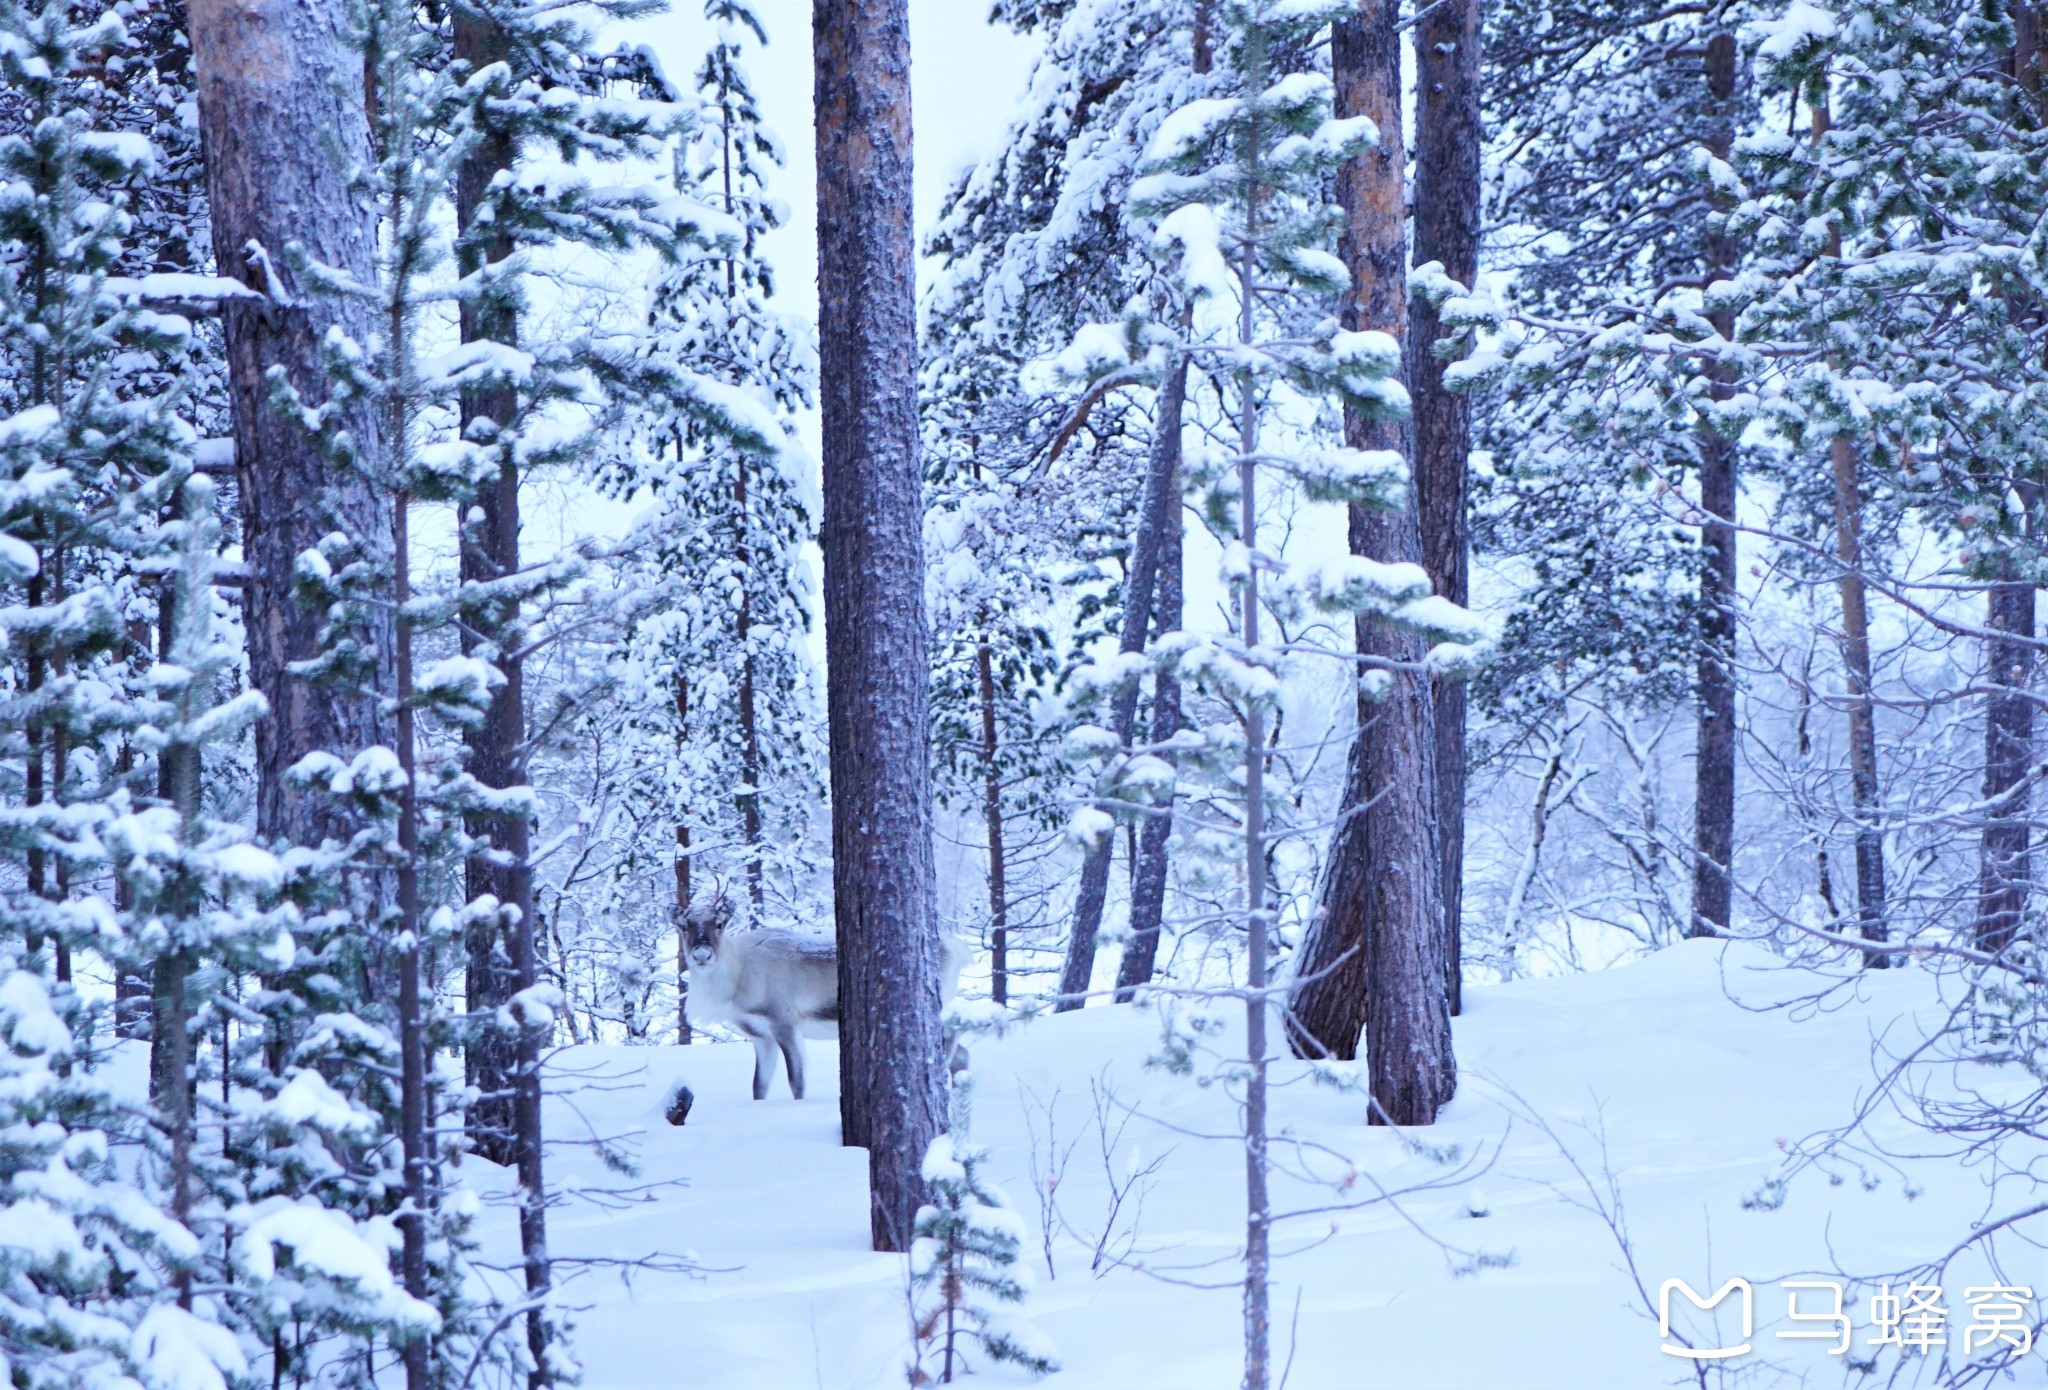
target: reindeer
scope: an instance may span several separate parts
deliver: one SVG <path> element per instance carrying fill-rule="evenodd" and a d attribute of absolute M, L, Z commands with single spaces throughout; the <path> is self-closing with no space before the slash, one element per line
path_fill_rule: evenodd
<path fill-rule="evenodd" d="M 792 1097 L 805 1097 L 804 1035 L 837 1039 L 839 1014 L 837 949 L 834 940 L 771 927 L 729 933 L 734 905 L 722 895 L 710 904 L 695 904 L 679 916 L 690 978 L 685 1011 L 692 1027 L 730 1023 L 749 1039 L 755 1049 L 754 1100 L 767 1098 L 777 1049 L 784 1057 Z M 965 947 L 948 933 L 942 936 L 942 1004 L 953 997 L 966 959 Z M 953 1065 L 962 1064 L 957 1050 Z"/>

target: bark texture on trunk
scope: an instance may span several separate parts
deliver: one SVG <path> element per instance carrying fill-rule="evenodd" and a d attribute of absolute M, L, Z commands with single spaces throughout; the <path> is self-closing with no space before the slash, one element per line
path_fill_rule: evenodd
<path fill-rule="evenodd" d="M 1436 735 L 1428 680 L 1400 670 L 1381 699 L 1362 699 L 1318 910 L 1301 948 L 1290 1006 L 1292 1043 L 1304 1055 L 1355 1056 L 1363 1032 L 1376 1122 L 1428 1124 L 1455 1090 L 1444 922 L 1434 821 Z M 1380 128 L 1381 144 L 1344 169 L 1337 194 L 1345 217 L 1342 251 L 1356 287 L 1345 311 L 1346 328 L 1381 330 L 1402 341 L 1406 330 L 1404 160 L 1401 136 L 1400 43 L 1395 0 L 1367 0 L 1356 17 L 1334 25 L 1332 47 L 1337 115 L 1368 115 Z M 1353 553 L 1385 562 L 1420 562 L 1422 537 L 1413 503 L 1396 513 L 1353 509 L 1349 533 Z M 1361 619 L 1356 637 L 1361 655 L 1418 663 L 1425 654 L 1422 639 Z M 1344 433 L 1353 448 L 1405 449 L 1404 429 L 1368 421 L 1347 408 Z"/>
<path fill-rule="evenodd" d="M 428 1229 L 431 1120 L 429 1116 L 427 1034 L 420 984 L 421 895 L 419 881 L 419 818 L 412 638 L 409 626 L 398 626 L 395 650 L 397 753 L 405 784 L 400 793 L 397 884 L 400 935 L 409 945 L 396 954 L 398 1020 L 401 1068 L 400 1141 L 406 1209 L 401 1218 L 401 1277 L 406 1293 L 425 1302 L 428 1298 Z M 402 612 L 411 600 L 409 522 L 409 498 L 401 494 L 394 505 L 394 605 Z M 431 1341 L 421 1332 L 399 1345 L 408 1390 L 428 1390 L 431 1378 Z M 393 438 L 402 437 L 403 423 L 394 427 Z"/>
<path fill-rule="evenodd" d="M 688 822 L 679 818 L 674 831 L 676 849 L 674 861 L 675 921 L 677 932 L 677 1045 L 688 1045 L 694 1040 L 688 1016 L 688 937 L 684 924 L 692 899 L 691 872 L 691 830 Z M 677 675 L 675 700 L 678 717 L 677 748 L 679 757 L 687 734 L 689 712 L 689 691 L 687 673 Z"/>
<path fill-rule="evenodd" d="M 920 1171 L 926 1148 L 945 1123 L 938 936 L 930 813 L 927 636 L 917 415 L 909 24 L 906 0 L 814 0 L 813 25 L 817 154 L 824 575 L 836 926 L 839 950 L 843 1142 L 869 1149 L 872 1237 L 877 1250 L 906 1251 L 925 1188 Z"/>
<path fill-rule="evenodd" d="M 1127 572 L 1119 651 L 1126 655 L 1143 652 L 1150 625 L 1163 537 L 1180 505 L 1175 480 L 1180 448 L 1178 429 L 1155 428 L 1149 451 L 1139 516 Z M 1116 836 L 1106 833 L 1085 859 L 1061 980 L 1058 1013 L 1082 1008 L 1092 979 L 1100 924 L 1105 904 Z M 1122 748 L 1131 745 L 1140 682 L 1134 677 L 1124 680 L 1112 697 L 1110 730 Z M 1182 363 L 1168 371 L 1155 413 L 1158 421 L 1179 421 L 1183 414 L 1187 367 Z"/>
<path fill-rule="evenodd" d="M 290 666 L 318 655 L 325 614 L 292 597 L 296 558 L 332 531 L 381 545 L 390 534 L 388 508 L 371 483 L 382 449 L 374 403 L 352 405 L 339 422 L 368 468 L 336 471 L 296 421 L 272 409 L 266 372 L 277 367 L 310 405 L 328 394 L 320 347 L 330 327 L 368 343 L 374 328 L 374 307 L 354 301 L 304 295 L 286 260 L 288 245 L 367 282 L 374 279 L 375 216 L 347 188 L 346 169 L 370 160 L 367 121 L 359 101 L 362 61 L 346 37 L 343 8 L 310 0 L 192 0 L 189 19 L 214 247 L 220 272 L 279 295 L 264 304 L 230 300 L 223 310 L 243 542 L 248 574 L 242 606 L 252 684 L 269 702 L 269 715 L 255 726 L 258 834 L 309 845 L 346 837 L 352 828 L 319 797 L 286 789 L 284 772 L 309 752 L 328 749 L 343 756 L 392 739 L 375 691 L 389 689 L 392 627 L 388 614 L 369 618 L 363 644 L 379 668 L 360 680 L 314 683 L 290 674 Z"/>
<path fill-rule="evenodd" d="M 1119 964 L 1115 1000 L 1131 1003 L 1138 986 L 1150 983 L 1156 971 L 1163 924 L 1165 895 L 1170 867 L 1168 845 L 1173 828 L 1172 799 L 1146 818 L 1140 832 L 1130 914 L 1130 938 Z M 1183 566 L 1184 519 L 1178 483 L 1179 440 L 1186 385 L 1183 380 L 1173 393 L 1174 413 L 1170 421 L 1163 416 L 1159 427 L 1170 430 L 1176 446 L 1175 477 L 1170 480 L 1170 509 L 1160 549 L 1152 623 L 1154 640 L 1180 630 L 1184 615 Z M 1164 670 L 1156 674 L 1151 710 L 1150 741 L 1156 745 L 1171 739 L 1182 725 L 1181 685 L 1176 675 Z M 1185 363 L 1177 370 L 1184 375 Z"/>
<path fill-rule="evenodd" d="M 999 732 L 991 652 L 987 640 L 977 647 L 977 672 L 982 740 L 983 806 L 989 863 L 990 938 L 992 1000 L 1000 1006 L 1008 1002 L 1008 913 L 1007 866 L 999 759 Z"/>
<path fill-rule="evenodd" d="M 507 910 L 469 925 L 466 940 L 466 1006 L 473 1023 L 465 1044 L 465 1079 L 480 1094 L 466 1116 L 470 1143 L 483 1156 L 508 1167 L 515 1164 L 517 1042 L 491 1021 L 514 992 L 516 946 L 507 938 L 530 926 L 533 909 L 529 822 L 524 814 L 473 814 L 466 829 L 489 848 L 468 859 L 465 888 L 470 899 L 492 896 Z M 525 783 L 523 685 L 517 598 L 495 596 L 465 605 L 462 645 L 470 654 L 486 643 L 506 682 L 493 691 L 483 722 L 465 733 L 470 772 L 485 786 L 501 790 Z M 464 585 L 487 586 L 518 571 L 520 560 L 519 477 L 513 460 L 501 456 L 499 470 L 479 487 L 461 545 L 460 568 Z M 462 273 L 472 275 L 512 253 L 511 237 L 501 233 L 478 235 L 474 228 L 494 178 L 511 169 L 516 155 L 513 138 L 501 130 L 486 135 L 458 173 L 456 207 Z M 502 29 L 490 18 L 459 8 L 454 17 L 454 56 L 475 68 L 510 60 L 510 45 Z M 472 435 L 514 425 L 519 401 L 509 385 L 491 385 L 462 394 L 463 427 Z M 487 341 L 517 345 L 516 311 L 499 300 L 470 300 L 462 306 L 459 326 L 463 342 Z"/>
<path fill-rule="evenodd" d="M 553 1384 L 552 1269 L 547 1234 L 541 1067 L 547 1029 L 523 1024 L 513 1036 L 487 1022 L 500 1007 L 539 984 L 539 929 L 531 863 L 531 822 L 523 809 L 472 817 L 471 832 L 489 841 L 490 851 L 472 856 L 466 868 L 468 895 L 496 897 L 502 910 L 472 927 L 466 944 L 471 1031 L 464 1062 L 471 1081 L 484 1095 L 468 1122 L 479 1151 L 516 1169 L 520 1191 L 518 1224 L 528 1310 L 525 1320 L 533 1390 Z M 461 578 L 487 596 L 465 604 L 465 649 L 483 648 L 505 679 L 493 692 L 482 723 L 467 734 L 470 771 L 484 786 L 504 790 L 528 785 L 522 647 L 525 634 L 516 576 L 521 568 L 520 473 L 511 449 L 500 449 L 497 471 L 479 487 L 461 545 Z M 501 126 L 488 132 L 457 174 L 459 269 L 472 275 L 514 253 L 509 233 L 475 231 L 493 182 L 512 171 L 518 155 L 517 139 Z M 458 8 L 454 22 L 455 56 L 477 68 L 512 59 L 511 42 L 490 16 Z M 516 426 L 520 402 L 513 387 L 494 386 L 464 393 L 461 413 L 466 436 L 479 439 Z M 486 297 L 461 306 L 461 340 L 517 345 L 519 329 L 515 307 L 507 299 Z"/>
<path fill-rule="evenodd" d="M 742 659 L 737 704 L 741 738 L 741 778 L 744 785 L 735 795 L 736 810 L 740 816 L 749 896 L 758 926 L 764 902 L 760 784 L 762 772 L 755 662 L 751 647 L 751 589 L 754 582 L 749 543 L 748 491 L 745 459 L 735 458 L 734 496 L 737 520 L 736 557 L 743 575 L 741 598 L 735 621 L 735 639 Z"/>
<path fill-rule="evenodd" d="M 1855 446 L 1847 436 L 1836 436 L 1831 447 L 1843 627 L 1842 650 L 1847 689 L 1850 763 L 1855 831 L 1855 860 L 1859 933 L 1866 941 L 1886 941 L 1886 888 L 1875 719 L 1875 708 L 1866 585 L 1861 569 L 1862 505 Z M 1882 968 L 1890 962 L 1885 954 L 1865 953 L 1864 962 L 1868 968 Z"/>
<path fill-rule="evenodd" d="M 1476 279 L 1481 235 L 1481 27 L 1477 0 L 1452 0 L 1426 12 L 1415 27 L 1416 119 L 1414 262 L 1440 262 L 1449 277 L 1470 288 Z M 1470 450 L 1469 410 L 1465 398 L 1444 388 L 1445 363 L 1432 349 L 1444 333 L 1434 305 L 1418 296 L 1409 327 L 1407 368 L 1413 404 L 1414 474 L 1423 563 L 1435 592 L 1462 606 L 1469 601 L 1468 461 Z M 1450 1011 L 1460 1012 L 1462 987 L 1462 891 L 1465 830 L 1467 692 L 1463 680 L 1432 681 L 1436 743 L 1436 817 Z"/>
<path fill-rule="evenodd" d="M 1981 841 L 1979 913 L 1974 937 L 1980 950 L 1996 955 L 2020 936 L 2031 883 L 2029 774 L 2032 761 L 2033 713 L 2030 690 L 2033 670 L 2036 600 L 2033 583 L 2011 580 L 2012 560 L 2002 560 L 2003 579 L 1987 595 L 1987 627 L 1994 635 L 1986 642 L 1986 718 L 1984 798 L 1989 809 Z"/>
<path fill-rule="evenodd" d="M 1700 575 L 1699 649 L 1696 678 L 1698 713 L 1694 831 L 1693 907 L 1688 936 L 1724 935 L 1731 926 L 1737 736 L 1735 654 L 1737 455 L 1734 441 L 1710 429 L 1702 429 L 1699 460 L 1704 561 Z M 1705 142 L 1720 158 L 1728 157 L 1733 126 L 1719 114 L 1732 104 L 1736 85 L 1736 46 L 1732 34 L 1718 34 L 1709 39 L 1704 72 L 1717 112 Z M 1735 248 L 1725 236 L 1707 237 L 1705 274 L 1709 282 L 1728 278 L 1735 261 Z M 1715 400 L 1727 399 L 1733 389 L 1716 370 L 1710 390 Z M 1725 337 L 1733 332 L 1732 316 L 1722 312 L 1711 317 L 1717 331 Z"/>

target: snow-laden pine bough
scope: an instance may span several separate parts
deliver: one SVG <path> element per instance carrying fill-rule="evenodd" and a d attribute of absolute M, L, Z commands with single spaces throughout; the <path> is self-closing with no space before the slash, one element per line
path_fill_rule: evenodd
<path fill-rule="evenodd" d="M 752 1097 L 767 1098 L 777 1050 L 782 1053 L 793 1098 L 802 1099 L 805 1093 L 804 1035 L 837 1039 L 839 1016 L 838 952 L 835 940 L 774 927 L 730 932 L 734 904 L 722 896 L 707 904 L 695 904 L 679 915 L 690 979 L 685 1009 L 692 1028 L 729 1023 L 750 1040 L 756 1055 Z M 968 955 L 965 946 L 949 934 L 941 934 L 941 1006 L 953 999 Z"/>

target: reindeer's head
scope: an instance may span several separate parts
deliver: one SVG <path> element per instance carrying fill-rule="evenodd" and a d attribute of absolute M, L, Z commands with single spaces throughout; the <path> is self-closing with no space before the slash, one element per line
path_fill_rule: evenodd
<path fill-rule="evenodd" d="M 683 936 L 685 952 L 692 968 L 708 967 L 714 959 L 725 931 L 732 919 L 734 910 L 731 901 L 722 894 L 710 903 L 693 904 L 681 915 L 680 930 Z"/>

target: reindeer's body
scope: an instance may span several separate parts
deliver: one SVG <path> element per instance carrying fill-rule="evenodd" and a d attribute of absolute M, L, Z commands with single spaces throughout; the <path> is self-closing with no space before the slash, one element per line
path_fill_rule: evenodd
<path fill-rule="evenodd" d="M 837 1038 L 839 1013 L 837 950 L 833 940 L 774 928 L 729 933 L 730 904 L 692 908 L 683 921 L 690 978 L 685 1010 L 691 1025 L 730 1024 L 747 1037 L 755 1047 L 754 1099 L 767 1097 L 777 1050 L 783 1054 L 792 1096 L 802 1099 L 805 1091 L 803 1036 Z M 966 952 L 954 938 L 942 937 L 942 1003 L 954 995 Z"/>

